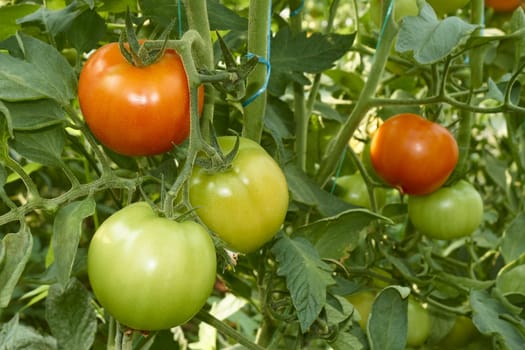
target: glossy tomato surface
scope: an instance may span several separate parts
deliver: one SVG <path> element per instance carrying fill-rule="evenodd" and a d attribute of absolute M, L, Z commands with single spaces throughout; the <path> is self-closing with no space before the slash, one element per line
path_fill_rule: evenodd
<path fill-rule="evenodd" d="M 373 166 L 377 173 L 385 182 L 406 194 L 415 194 L 419 195 L 431 193 L 443 185 L 456 166 L 459 154 L 457 142 L 451 133 L 445 128 L 436 123 L 431 122 L 416 114 L 404 113 L 389 118 L 381 125 L 372 138 L 370 152 L 370 158 Z"/>
<path fill-rule="evenodd" d="M 428 195 L 422 196 L 410 196 L 408 200 L 408 215 L 415 228 L 430 238 L 443 240 L 459 238 L 472 234 L 481 223 L 483 216 L 483 202 L 481 197 L 477 190 L 469 183 L 462 180 L 448 187 L 444 187 Z"/>
<path fill-rule="evenodd" d="M 208 232 L 199 224 L 189 221 L 180 223 L 164 218 L 158 217 L 146 202 L 139 202 L 121 209 L 105 220 L 93 236 L 88 252 L 88 275 L 94 294 L 105 310 L 121 323 L 134 329 L 143 330 L 157 330 L 170 328 L 187 322 L 202 308 L 211 292 L 216 279 L 216 257 L 214 244 Z"/>
<path fill-rule="evenodd" d="M 196 167 L 191 177 L 189 194 L 190 202 L 203 222 L 234 250 L 243 253 L 253 252 L 267 242 L 277 233 L 284 221 L 288 207 L 288 188 L 285 176 L 276 161 L 257 143 L 249 139 L 241 137 L 239 150 L 229 169 L 222 172 L 211 173 L 203 168 Z M 232 150 L 237 138 L 233 136 L 218 137 L 221 148 L 225 154 Z"/>
<path fill-rule="evenodd" d="M 179 55 L 174 50 L 167 50 L 159 60 L 151 65 L 143 67 L 138 67 L 128 63 L 120 51 L 118 43 L 109 43 L 95 51 L 84 64 L 79 79 L 78 96 L 81 110 L 90 129 L 97 139 L 108 148 L 118 153 L 131 156 L 151 155 L 163 153 L 185 140 L 189 133 L 190 122 L 189 109 L 189 91 L 186 73 Z M 202 108 L 204 95 L 202 89 L 199 94 L 199 108 Z"/>

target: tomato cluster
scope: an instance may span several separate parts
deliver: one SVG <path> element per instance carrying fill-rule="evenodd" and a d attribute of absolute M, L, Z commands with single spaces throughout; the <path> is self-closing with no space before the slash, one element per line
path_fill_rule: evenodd
<path fill-rule="evenodd" d="M 382 124 L 372 139 L 370 151 L 370 159 L 373 167 L 381 178 L 388 184 L 409 195 L 408 204 L 408 215 L 415 228 L 431 239 L 454 239 L 472 234 L 482 221 L 483 213 L 483 205 L 481 197 L 474 187 L 465 181 L 459 181 L 448 187 L 442 187 L 454 169 L 458 160 L 458 146 L 452 134 L 445 128 L 418 115 L 405 113 L 393 116 Z"/>
<path fill-rule="evenodd" d="M 128 62 L 120 50 L 118 43 L 109 43 L 95 51 L 89 58 L 84 65 L 79 78 L 78 97 L 81 110 L 90 129 L 97 139 L 108 148 L 115 152 L 130 156 L 154 155 L 168 151 L 187 138 L 190 128 L 190 100 L 187 75 L 180 57 L 174 50 L 166 50 L 159 60 L 147 66 L 136 66 Z M 199 109 L 202 109 L 204 98 L 202 86 L 199 95 Z"/>

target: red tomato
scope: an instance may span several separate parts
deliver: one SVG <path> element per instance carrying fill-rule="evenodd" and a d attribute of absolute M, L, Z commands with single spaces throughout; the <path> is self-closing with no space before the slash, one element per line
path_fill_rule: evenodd
<path fill-rule="evenodd" d="M 488 7 L 492 8 L 497 12 L 508 12 L 513 11 L 518 8 L 521 4 L 521 0 L 485 0 L 485 5 Z"/>
<path fill-rule="evenodd" d="M 457 143 L 453 136 L 447 129 L 416 114 L 404 113 L 392 117 L 383 123 L 374 135 L 371 144 L 370 155 L 372 164 L 377 173 L 385 182 L 407 194 L 418 195 L 431 193 L 441 187 L 455 168 L 459 155 Z"/>
<path fill-rule="evenodd" d="M 150 155 L 159 154 L 170 150 L 174 144 L 180 144 L 188 137 L 190 124 L 189 111 L 189 91 L 187 77 L 181 58 L 175 51 L 169 50 L 156 62 L 148 66 L 140 67 L 130 64 L 121 53 L 118 43 L 110 43 L 100 48 L 92 54 L 85 64 L 80 75 L 78 93 L 80 108 L 89 127 L 97 139 L 108 148 L 118 153 L 131 156 Z M 201 87 L 199 94 L 199 109 L 202 110 L 204 94 Z"/>

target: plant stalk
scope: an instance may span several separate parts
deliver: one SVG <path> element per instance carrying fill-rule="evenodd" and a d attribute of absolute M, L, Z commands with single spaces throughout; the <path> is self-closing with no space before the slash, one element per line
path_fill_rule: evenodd
<path fill-rule="evenodd" d="M 244 106 L 244 123 L 242 135 L 259 143 L 262 135 L 265 114 L 267 101 L 267 89 L 259 90 L 263 87 L 269 73 L 265 64 L 259 64 L 248 77 L 247 82 L 247 97 L 253 97 L 258 94 L 256 98 Z M 270 60 L 269 53 L 270 41 L 269 24 L 271 20 L 271 8 L 272 4 L 271 0 L 250 0 L 248 30 L 248 53 L 265 59 Z"/>
<path fill-rule="evenodd" d="M 330 176 L 335 170 L 340 156 L 351 137 L 370 108 L 372 99 L 378 86 L 390 53 L 390 50 L 398 31 L 397 25 L 391 16 L 387 22 L 375 54 L 374 61 L 372 65 L 370 73 L 357 102 L 349 117 L 341 127 L 333 140 L 329 144 L 321 162 L 320 170 L 317 176 L 318 183 L 324 184 L 328 181 Z"/>

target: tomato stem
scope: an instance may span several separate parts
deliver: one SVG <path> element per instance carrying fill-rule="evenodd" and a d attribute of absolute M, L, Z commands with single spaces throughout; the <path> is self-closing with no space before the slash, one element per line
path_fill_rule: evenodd
<path fill-rule="evenodd" d="M 206 323 L 215 328 L 221 333 L 236 340 L 239 344 L 245 347 L 250 350 L 264 350 L 264 348 L 254 343 L 248 339 L 243 335 L 232 328 L 209 313 L 203 310 L 202 310 L 194 317 L 201 321 Z"/>
<path fill-rule="evenodd" d="M 250 54 L 267 59 L 269 61 L 268 53 L 269 49 L 269 30 L 268 25 L 271 18 L 271 8 L 272 4 L 271 0 L 250 0 L 249 10 L 248 37 L 247 49 Z M 256 98 L 244 107 L 244 123 L 242 135 L 259 143 L 262 135 L 263 123 L 267 100 L 267 92 L 265 90 Z M 266 65 L 258 64 L 248 77 L 247 82 L 247 92 L 248 96 L 255 94 L 264 84 L 268 73 Z"/>
<path fill-rule="evenodd" d="M 321 162 L 320 170 L 317 176 L 319 183 L 323 184 L 327 182 L 330 176 L 334 171 L 341 154 L 346 146 L 349 140 L 370 108 L 370 103 L 379 83 L 389 56 L 390 50 L 398 31 L 398 27 L 391 15 L 387 20 L 381 40 L 377 48 L 371 70 L 357 102 L 349 117 L 340 128 L 334 139 L 329 144 Z"/>

